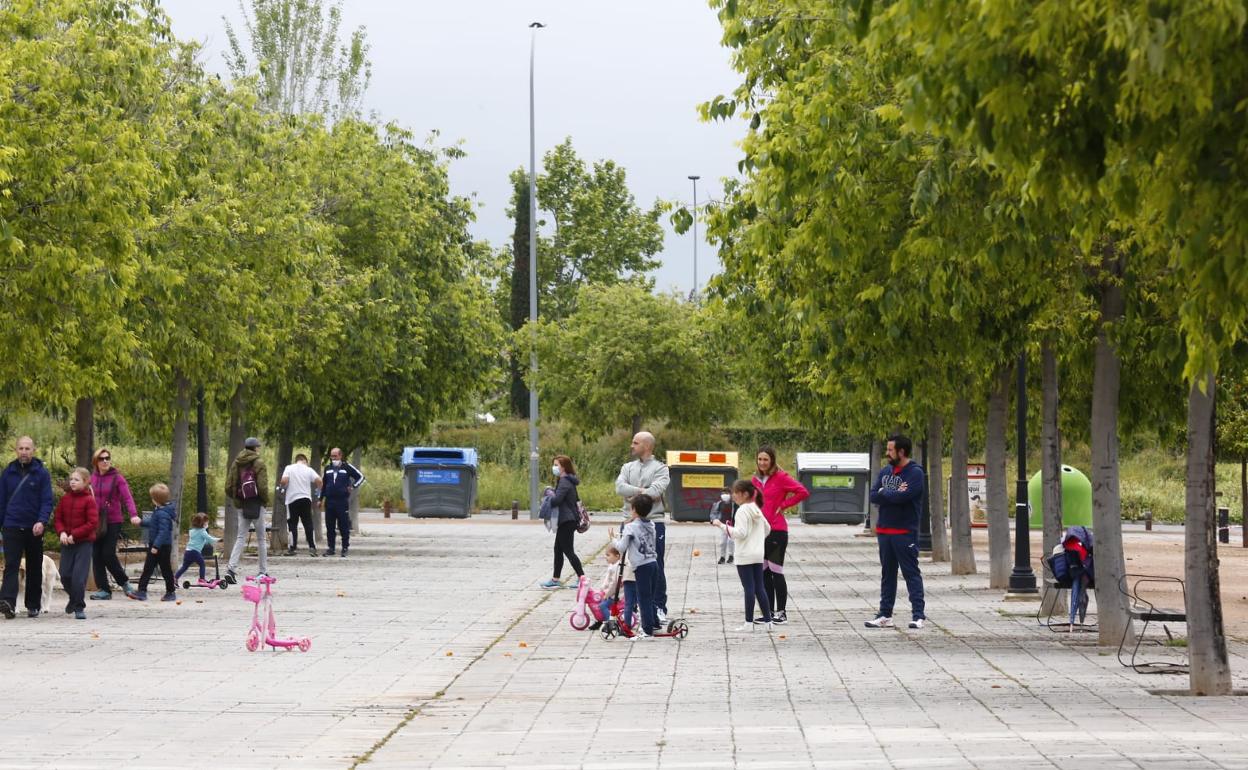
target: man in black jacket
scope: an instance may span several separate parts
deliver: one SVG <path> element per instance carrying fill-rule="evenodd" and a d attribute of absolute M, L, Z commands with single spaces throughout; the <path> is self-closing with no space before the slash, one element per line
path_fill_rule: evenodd
<path fill-rule="evenodd" d="M 26 557 L 25 603 L 29 617 L 38 617 L 42 601 L 43 535 L 54 506 L 50 474 L 39 459 L 34 457 L 35 445 L 30 436 L 22 436 L 15 444 L 16 459 L 8 465 L 0 476 L 0 530 L 3 534 L 5 564 L 0 594 L 0 613 L 10 620 L 15 616 L 21 558 Z"/>

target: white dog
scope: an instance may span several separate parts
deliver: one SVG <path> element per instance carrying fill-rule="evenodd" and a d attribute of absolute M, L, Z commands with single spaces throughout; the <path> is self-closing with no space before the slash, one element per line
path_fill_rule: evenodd
<path fill-rule="evenodd" d="M 51 611 L 53 589 L 60 581 L 59 571 L 55 561 L 49 556 L 44 554 L 42 560 L 41 604 L 40 609 L 43 614 Z M 19 585 L 18 602 L 23 601 L 27 567 L 26 560 L 23 556 L 19 566 Z"/>

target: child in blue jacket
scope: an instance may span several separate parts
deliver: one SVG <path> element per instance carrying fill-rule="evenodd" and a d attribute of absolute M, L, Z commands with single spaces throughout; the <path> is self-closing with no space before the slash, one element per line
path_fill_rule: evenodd
<path fill-rule="evenodd" d="M 174 507 L 170 502 L 170 491 L 166 484 L 158 483 L 150 488 L 149 492 L 155 508 L 150 516 L 141 523 L 146 529 L 146 541 L 148 551 L 137 591 L 127 591 L 127 597 L 145 602 L 147 598 L 147 587 L 156 566 L 160 566 L 166 587 L 166 594 L 162 597 L 162 601 L 176 601 L 174 570 L 171 562 L 176 514 Z"/>

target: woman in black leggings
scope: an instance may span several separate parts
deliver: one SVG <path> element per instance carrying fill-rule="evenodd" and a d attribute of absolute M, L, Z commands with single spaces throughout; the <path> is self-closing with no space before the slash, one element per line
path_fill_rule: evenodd
<path fill-rule="evenodd" d="M 557 527 L 554 548 L 553 578 L 540 584 L 543 588 L 554 588 L 559 586 L 565 555 L 579 579 L 584 574 L 583 567 L 574 549 L 574 541 L 579 518 L 578 506 L 579 498 L 577 491 L 579 481 L 571 458 L 564 455 L 556 455 L 553 460 L 552 473 L 559 479 L 551 502 L 552 514 L 557 511 Z"/>

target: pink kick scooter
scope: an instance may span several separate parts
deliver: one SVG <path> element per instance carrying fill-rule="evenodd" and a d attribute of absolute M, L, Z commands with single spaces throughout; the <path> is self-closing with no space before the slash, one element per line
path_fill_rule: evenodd
<path fill-rule="evenodd" d="M 303 652 L 310 650 L 311 640 L 307 637 L 277 637 L 275 617 L 272 604 L 271 585 L 277 582 L 276 578 L 261 575 L 256 577 L 248 576 L 242 590 L 244 599 L 255 604 L 252 622 L 246 638 L 246 647 L 248 651 L 255 652 L 265 643 L 275 649 L 279 648 L 290 649 L 296 647 Z"/>

